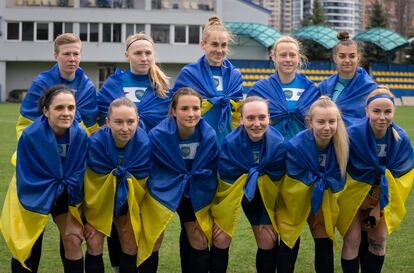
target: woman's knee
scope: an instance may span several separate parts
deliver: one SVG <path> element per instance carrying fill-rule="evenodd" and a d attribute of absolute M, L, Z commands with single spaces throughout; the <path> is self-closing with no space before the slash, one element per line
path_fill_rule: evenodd
<path fill-rule="evenodd" d="M 88 253 L 94 256 L 96 256 L 102 254 L 103 252 L 104 237 L 106 237 L 101 233 L 97 232 L 97 233 L 90 237 L 86 239 L 87 249 Z"/>
<path fill-rule="evenodd" d="M 213 232 L 213 242 L 214 246 L 220 249 L 225 249 L 229 248 L 231 241 L 232 238 L 226 233 L 224 231 L 217 227 L 217 229 L 214 229 Z"/>
<path fill-rule="evenodd" d="M 275 244 L 277 240 L 277 235 L 275 231 L 271 225 L 253 225 L 252 228 L 255 236 L 256 242 L 258 247 L 262 249 L 271 249 L 275 247 Z"/>
<path fill-rule="evenodd" d="M 188 223 L 184 223 L 185 230 L 190 244 L 192 248 L 199 250 L 203 250 L 207 248 L 208 246 L 208 242 L 207 238 L 201 229 L 197 222 L 186 222 Z"/>
<path fill-rule="evenodd" d="M 134 234 L 133 232 L 125 230 L 120 231 L 119 229 L 118 232 L 121 248 L 123 252 L 129 255 L 135 255 L 137 252 L 137 247 Z"/>
<path fill-rule="evenodd" d="M 65 248 L 65 251 L 70 252 L 79 251 L 81 248 L 81 244 L 83 240 L 81 236 L 79 234 L 75 233 L 67 233 L 62 236 L 62 240 Z"/>

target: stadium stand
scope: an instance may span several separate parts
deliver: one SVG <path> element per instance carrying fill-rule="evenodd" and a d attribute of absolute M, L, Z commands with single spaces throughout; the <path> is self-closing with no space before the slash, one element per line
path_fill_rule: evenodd
<path fill-rule="evenodd" d="M 396 105 L 414 105 L 414 66 L 393 64 L 389 65 L 383 64 L 375 64 L 370 67 L 371 76 L 379 84 L 387 85 L 396 96 Z M 250 61 L 232 60 L 232 63 L 236 65 L 242 74 L 243 84 L 246 93 L 255 82 L 261 79 L 267 78 L 275 72 L 272 61 Z M 332 63 L 326 62 L 311 62 L 299 72 L 305 75 L 311 80 L 318 84 L 318 83 L 336 72 Z"/>

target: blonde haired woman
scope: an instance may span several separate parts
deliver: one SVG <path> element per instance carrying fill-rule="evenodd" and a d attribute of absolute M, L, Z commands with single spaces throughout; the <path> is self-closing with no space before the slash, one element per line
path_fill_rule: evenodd
<path fill-rule="evenodd" d="M 366 118 L 348 128 L 350 143 L 350 153 L 349 157 L 347 186 L 339 199 L 340 211 L 337 227 L 339 231 L 344 238 L 342 252 L 342 264 L 343 272 L 348 273 L 359 272 L 359 263 L 363 272 L 380 273 L 384 260 L 387 235 L 396 230 L 401 223 L 405 215 L 405 202 L 411 189 L 414 179 L 414 153 L 407 133 L 393 122 L 395 111 L 394 96 L 386 86 L 379 86 L 369 94 L 366 104 Z M 361 240 L 361 233 L 364 229 L 367 233 L 368 239 L 368 249 L 363 253 L 359 252 Z"/>
<path fill-rule="evenodd" d="M 310 106 L 320 95 L 320 94 L 314 83 L 298 72 L 299 67 L 306 61 L 306 57 L 301 53 L 300 45 L 298 41 L 290 36 L 284 35 L 279 38 L 272 47 L 271 56 L 276 69 L 276 73 L 266 79 L 261 80 L 255 83 L 248 93 L 248 96 L 257 96 L 265 98 L 269 101 L 269 109 L 271 124 L 274 127 L 284 136 L 285 140 L 288 140 L 299 132 L 305 129 L 305 115 Z"/>
<path fill-rule="evenodd" d="M 129 69 L 123 72 L 118 67 L 114 74 L 107 79 L 98 93 L 97 100 L 99 112 L 98 117 L 99 125 L 103 124 L 107 115 L 109 105 L 115 99 L 121 97 L 125 97 L 134 102 L 138 110 L 140 121 L 140 127 L 144 128 L 147 132 L 154 127 L 167 116 L 168 107 L 170 100 L 168 96 L 169 88 L 169 79 L 155 62 L 155 58 L 154 43 L 151 37 L 143 33 L 138 33 L 128 37 L 126 41 L 124 56 L 129 63 Z"/>
<path fill-rule="evenodd" d="M 209 17 L 208 22 L 203 29 L 202 38 L 200 45 L 204 55 L 194 64 L 187 65 L 182 69 L 177 77 L 175 84 L 172 90 L 173 93 L 181 87 L 190 87 L 202 95 L 203 101 L 202 116 L 216 131 L 219 143 L 221 143 L 224 137 L 235 127 L 233 124 L 233 115 L 235 124 L 238 122 L 238 109 L 242 96 L 242 81 L 241 74 L 230 62 L 226 57 L 228 53 L 229 42 L 232 41 L 232 35 L 217 16 Z"/>
<path fill-rule="evenodd" d="M 281 241 L 292 249 L 295 244 L 307 220 L 315 243 L 315 269 L 316 273 L 334 272 L 333 245 L 335 241 L 334 229 L 339 210 L 337 200 L 339 192 L 344 188 L 346 168 L 348 156 L 348 140 L 346 130 L 339 109 L 329 97 L 323 95 L 313 103 L 308 112 L 307 120 L 309 129 L 299 133 L 288 142 L 286 158 L 286 178 L 282 183 L 279 195 L 280 199 L 276 209 L 276 220 L 280 233 Z M 294 266 L 294 261 L 286 259 L 280 259 L 278 265 L 278 272 L 293 272 Z"/>

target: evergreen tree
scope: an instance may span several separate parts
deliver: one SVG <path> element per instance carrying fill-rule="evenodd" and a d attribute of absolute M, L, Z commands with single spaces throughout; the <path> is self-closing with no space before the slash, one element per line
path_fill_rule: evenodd
<path fill-rule="evenodd" d="M 412 43 L 412 45 L 405 48 L 403 52 L 404 52 L 404 63 L 410 64 L 414 64 L 414 43 Z M 414 27 L 408 31 L 408 38 L 414 37 Z"/>
<path fill-rule="evenodd" d="M 384 50 L 377 46 L 371 43 L 364 43 L 364 61 L 368 67 L 370 63 L 387 63 L 387 54 Z M 372 4 L 372 10 L 371 14 L 369 18 L 368 29 L 380 27 L 381 28 L 386 28 L 388 24 L 387 16 L 381 3 L 377 0 Z"/>
<path fill-rule="evenodd" d="M 313 25 L 326 25 L 326 21 L 325 16 L 323 9 L 319 0 L 315 0 L 313 3 L 312 12 L 312 18 L 311 20 Z"/>
<path fill-rule="evenodd" d="M 302 41 L 303 49 L 304 53 L 310 61 L 313 60 L 329 60 L 330 57 L 329 50 L 324 47 L 318 43 L 314 41 L 310 40 Z M 302 27 L 313 25 L 325 26 L 327 25 L 323 9 L 319 0 L 314 0 L 312 8 L 312 14 L 304 18 L 301 23 Z"/>

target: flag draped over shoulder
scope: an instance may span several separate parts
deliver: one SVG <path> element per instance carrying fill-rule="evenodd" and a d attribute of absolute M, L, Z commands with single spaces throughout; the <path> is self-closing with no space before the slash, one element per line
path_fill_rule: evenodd
<path fill-rule="evenodd" d="M 180 87 L 190 87 L 201 94 L 203 101 L 202 113 L 205 120 L 216 130 L 219 141 L 233 129 L 237 126 L 239 117 L 238 109 L 241 104 L 243 94 L 242 79 L 241 74 L 226 58 L 222 66 L 223 80 L 223 94 L 219 96 L 217 95 L 212 73 L 207 60 L 204 55 L 194 64 L 186 65 L 181 71 L 177 77 L 172 93 L 175 93 Z"/>
<path fill-rule="evenodd" d="M 124 156 L 122 164 L 118 162 L 118 151 L 109 128 L 103 128 L 91 137 L 91 141 L 88 153 L 87 168 L 84 185 L 85 191 L 85 216 L 88 222 L 98 230 L 109 237 L 113 220 L 113 216 L 118 217 L 124 205 L 128 204 L 131 220 L 137 240 L 140 228 L 139 209 L 139 205 L 145 192 L 144 188 L 146 180 L 149 175 L 152 166 L 151 157 L 151 145 L 148 137 L 143 129 L 138 128 L 123 150 Z"/>
<path fill-rule="evenodd" d="M 148 88 L 145 92 L 137 108 L 140 119 L 140 126 L 148 131 L 160 123 L 164 119 L 166 118 L 170 101 L 169 97 L 162 98 L 157 96 L 155 88 Z M 100 125 L 104 124 L 110 103 L 115 99 L 126 96 L 123 89 L 121 78 L 125 72 L 123 72 L 117 68 L 114 74 L 109 77 L 97 94 L 98 114 L 98 121 Z"/>
<path fill-rule="evenodd" d="M 308 129 L 299 133 L 289 141 L 287 145 L 286 164 L 286 176 L 281 186 L 276 215 L 277 224 L 280 230 L 280 235 L 285 244 L 292 248 L 299 237 L 302 230 L 311 210 L 314 215 L 322 208 L 324 222 L 326 231 L 330 239 L 335 243 L 334 229 L 337 219 L 339 211 L 337 200 L 338 194 L 344 187 L 345 183 L 345 179 L 341 177 L 340 169 L 337 161 L 332 141 L 327 148 L 326 164 L 323 172 L 320 168 L 318 153 L 314 137 L 312 130 Z"/>
<path fill-rule="evenodd" d="M 69 148 L 63 164 L 61 162 L 54 133 L 45 117 L 41 116 L 25 129 L 18 143 L 17 156 L 16 176 L 12 180 L 6 197 L 1 219 L 1 228 L 6 242 L 11 252 L 22 264 L 30 256 L 30 252 L 36 240 L 45 228 L 48 215 L 54 203 L 66 188 L 68 192 L 69 212 L 82 224 L 79 211 L 79 207 L 83 198 L 82 190 L 83 186 L 83 179 L 86 163 L 86 155 L 88 144 L 88 139 L 86 133 L 75 120 L 69 130 Z"/>
<path fill-rule="evenodd" d="M 336 103 L 340 110 L 341 110 L 344 121 L 348 127 L 360 119 L 365 117 L 365 113 L 366 99 L 369 93 L 375 89 L 377 85 L 363 68 L 358 68 L 353 78 L 345 87 L 338 97 Z M 326 95 L 332 98 L 339 76 L 337 73 L 320 82 L 318 87 L 322 95 Z"/>
<path fill-rule="evenodd" d="M 360 206 L 378 177 L 380 177 L 380 207 L 384 212 L 385 221 L 387 226 L 387 230 L 389 234 L 398 228 L 402 221 L 406 213 L 405 202 L 412 187 L 414 179 L 414 154 L 407 133 L 393 122 L 388 128 L 386 133 L 387 137 L 387 145 L 386 166 L 380 165 L 376 150 L 376 146 L 375 137 L 370 125 L 369 119 L 365 118 L 359 122 L 348 128 L 348 132 L 350 141 L 350 154 L 348 166 L 348 177 L 346 187 L 339 199 L 339 204 L 341 209 L 338 221 L 338 229 L 343 236 L 345 235 Z M 400 140 L 395 140 L 391 127 L 394 128 L 400 136 Z"/>
<path fill-rule="evenodd" d="M 56 63 L 51 69 L 43 72 L 34 79 L 22 103 L 20 111 L 21 116 L 32 121 L 42 114 L 38 112 L 37 102 L 47 89 L 55 85 L 61 84 L 65 84 L 65 80 L 60 77 L 58 65 Z M 76 108 L 76 120 L 83 123 L 88 128 L 92 126 L 96 123 L 96 120 L 98 109 L 96 102 L 96 92 L 95 87 L 91 81 L 86 75 L 82 69 L 78 68 L 75 75 L 75 81 L 79 80 L 79 84 L 75 90 Z"/>
<path fill-rule="evenodd" d="M 217 225 L 230 236 L 232 236 L 235 228 L 239 210 L 243 196 L 246 196 L 247 200 L 251 201 L 255 194 L 257 188 L 259 189 L 264 205 L 274 228 L 278 230 L 275 223 L 275 205 L 279 187 L 279 183 L 285 172 L 284 161 L 285 148 L 283 144 L 283 136 L 275 129 L 269 126 L 265 134 L 263 146 L 260 156 L 259 164 L 256 167 L 248 155 L 252 154 L 252 148 L 246 132 L 243 126 L 240 126 L 226 137 L 221 149 L 219 164 L 219 185 L 217 193 L 211 209 L 214 220 Z"/>
<path fill-rule="evenodd" d="M 218 150 L 215 132 L 202 118 L 198 124 L 196 130 L 199 130 L 200 139 L 200 143 L 193 162 L 191 170 L 188 170 L 179 150 L 178 135 L 175 118 L 167 118 L 150 131 L 149 135 L 152 145 L 153 163 L 154 165 L 147 183 L 147 188 L 148 194 L 145 195 L 141 205 L 141 217 L 143 225 L 143 230 L 141 233 L 138 248 L 138 255 L 139 263 L 141 263 L 150 256 L 154 247 L 156 241 L 167 226 L 178 206 L 188 184 L 190 197 L 192 204 L 198 223 L 211 244 L 212 228 L 213 225 L 210 213 L 210 204 L 215 194 L 217 186 L 217 173 Z"/>
<path fill-rule="evenodd" d="M 284 125 L 280 128 L 286 129 L 289 125 L 289 119 L 293 118 L 300 124 L 305 127 L 304 119 L 308 110 L 311 105 L 321 94 L 312 81 L 300 74 L 295 74 L 299 79 L 306 82 L 306 86 L 304 92 L 299 98 L 297 105 L 296 112 L 293 113 L 288 111 L 287 101 L 284 93 L 277 72 L 268 78 L 257 81 L 249 91 L 247 96 L 257 96 L 268 99 L 270 119 L 278 124 L 281 123 Z"/>

